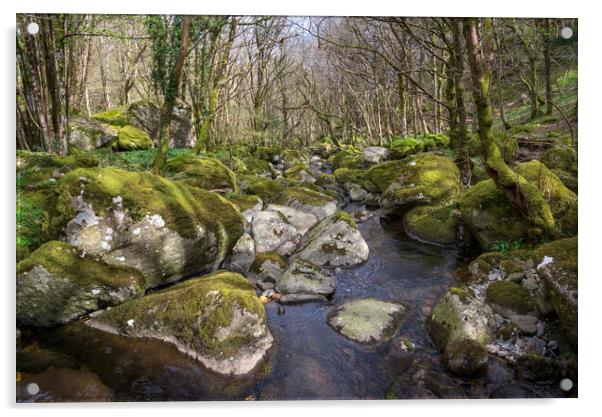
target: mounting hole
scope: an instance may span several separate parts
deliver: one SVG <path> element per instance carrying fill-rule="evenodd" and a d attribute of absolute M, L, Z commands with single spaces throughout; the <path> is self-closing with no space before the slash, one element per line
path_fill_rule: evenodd
<path fill-rule="evenodd" d="M 39 25 L 35 22 L 31 22 L 29 23 L 28 23 L 26 28 L 27 32 L 31 35 L 36 35 L 39 31 Z"/>
<path fill-rule="evenodd" d="M 39 385 L 35 383 L 29 383 L 26 388 L 29 395 L 33 395 L 31 396 L 38 394 L 40 390 Z"/>
<path fill-rule="evenodd" d="M 566 392 L 570 391 L 573 387 L 573 382 L 571 379 L 565 378 L 560 381 L 560 385 L 559 383 L 561 389 Z"/>
<path fill-rule="evenodd" d="M 568 27 L 563 27 L 561 30 L 560 34 L 563 39 L 569 39 L 573 36 L 573 32 L 572 28 Z"/>

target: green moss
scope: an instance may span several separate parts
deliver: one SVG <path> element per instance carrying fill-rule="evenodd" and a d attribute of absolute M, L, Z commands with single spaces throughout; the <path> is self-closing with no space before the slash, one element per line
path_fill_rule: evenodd
<path fill-rule="evenodd" d="M 334 171 L 334 175 L 336 182 L 342 185 L 349 183 L 357 184 L 364 189 L 369 192 L 380 192 L 379 187 L 373 183 L 369 176 L 368 171 L 361 169 L 339 168 Z"/>
<path fill-rule="evenodd" d="M 142 333 L 155 331 L 160 328 L 164 334 L 177 338 L 178 342 L 191 349 L 216 358 L 225 359 L 237 353 L 241 347 L 252 341 L 253 336 L 245 333 L 231 335 L 225 338 L 219 336 L 218 331 L 229 326 L 232 321 L 235 307 L 256 315 L 265 323 L 265 310 L 256 295 L 253 287 L 246 278 L 239 274 L 220 270 L 207 275 L 191 279 L 163 290 L 112 308 L 95 319 L 116 327 L 124 334 L 129 334 L 128 321 L 135 320 L 135 328 L 142 329 Z"/>
<path fill-rule="evenodd" d="M 492 180 L 485 180 L 475 185 L 462 195 L 459 205 L 463 224 L 478 241 L 485 250 L 489 250 L 496 243 L 500 241 L 510 242 L 524 239 L 534 239 L 542 236 L 542 231 L 533 226 L 515 211 L 508 203 L 505 197 Z"/>
<path fill-rule="evenodd" d="M 249 270 L 256 273 L 261 273 L 262 269 L 261 268 L 264 262 L 268 261 L 268 260 L 277 265 L 282 269 L 286 269 L 287 265 L 287 261 L 280 255 L 275 252 L 270 251 L 266 252 L 257 253 L 254 261 Z"/>
<path fill-rule="evenodd" d="M 246 167 L 241 171 L 248 174 L 268 176 L 274 178 L 276 173 L 274 169 L 270 163 L 264 160 L 256 158 L 246 158 L 242 161 Z"/>
<path fill-rule="evenodd" d="M 299 164 L 304 164 L 309 162 L 310 155 L 308 151 L 303 150 L 291 149 L 285 149 L 282 153 L 281 157 L 283 162 L 289 166 L 293 166 Z"/>
<path fill-rule="evenodd" d="M 227 199 L 234 203 L 238 208 L 242 212 L 246 210 L 254 207 L 262 201 L 258 196 L 254 195 L 247 195 L 231 193 L 227 195 Z"/>
<path fill-rule="evenodd" d="M 269 203 L 278 195 L 283 192 L 285 187 L 276 181 L 268 179 L 261 177 L 251 177 L 247 179 L 249 182 L 247 190 L 248 193 L 259 196 L 265 203 Z"/>
<path fill-rule="evenodd" d="M 577 174 L 577 153 L 573 148 L 566 146 L 556 146 L 547 150 L 542 154 L 541 161 L 544 165 L 550 169 L 559 169 L 570 173 Z"/>
<path fill-rule="evenodd" d="M 90 255 L 80 253 L 76 248 L 64 242 L 56 241 L 50 241 L 43 244 L 24 260 L 17 264 L 17 275 L 27 272 L 36 266 L 41 266 L 54 275 L 81 286 L 100 285 L 117 290 L 134 284 L 139 291 L 143 291 L 145 281 L 143 276 L 135 269 L 122 266 L 116 266 L 108 264 Z"/>
<path fill-rule="evenodd" d="M 147 215 L 160 214 L 170 229 L 174 230 L 184 237 L 194 238 L 197 234 L 197 227 L 201 226 L 216 236 L 226 236 L 225 247 L 231 248 L 243 232 L 243 218 L 233 204 L 217 194 L 189 186 L 183 183 L 168 180 L 162 177 L 146 173 L 132 172 L 114 168 L 90 168 L 76 170 L 67 174 L 58 182 L 56 190 L 58 201 L 51 214 L 51 223 L 47 232 L 52 236 L 57 236 L 59 232 L 76 214 L 72 206 L 72 199 L 80 194 L 85 201 L 91 204 L 96 214 L 101 215 L 112 206 L 113 197 L 121 196 L 123 206 L 136 221 Z"/>
<path fill-rule="evenodd" d="M 48 223 L 49 218 L 48 212 L 52 199 L 50 192 L 45 190 L 40 191 L 34 191 L 17 193 L 16 218 L 16 257 L 18 261 L 26 257 L 30 252 L 36 248 L 43 242 L 42 237 L 42 233 L 43 225 Z"/>
<path fill-rule="evenodd" d="M 334 214 L 334 218 L 333 222 L 335 222 L 342 221 L 346 223 L 351 227 L 355 229 L 357 226 L 355 221 L 352 216 L 348 213 L 343 211 L 339 211 Z"/>
<path fill-rule="evenodd" d="M 324 173 L 320 173 L 317 178 L 315 184 L 318 186 L 322 187 L 328 185 L 332 185 L 336 184 L 337 181 L 335 175 L 331 174 Z"/>
<path fill-rule="evenodd" d="M 421 241 L 443 245 L 452 245 L 456 243 L 457 239 L 457 233 L 459 224 L 455 205 L 441 207 L 423 206 L 415 207 L 404 214 L 404 226 L 407 233 L 411 236 Z"/>
<path fill-rule="evenodd" d="M 123 151 L 142 150 L 151 148 L 153 146 L 153 142 L 147 133 L 131 125 L 127 125 L 119 129 L 118 139 L 111 144 L 111 148 L 116 151 Z"/>
<path fill-rule="evenodd" d="M 390 146 L 390 157 L 393 159 L 402 159 L 414 153 L 422 151 L 424 147 L 424 143 L 416 138 L 407 138 L 403 139 L 397 139 L 392 142 Z"/>
<path fill-rule="evenodd" d="M 461 191 L 459 170 L 454 162 L 449 158 L 429 153 L 414 155 L 399 161 L 393 161 L 373 167 L 369 172 L 369 176 L 374 183 L 378 185 L 381 190 L 386 191 L 381 198 L 381 204 L 387 207 L 402 209 L 410 205 L 420 204 L 445 205 L 455 202 Z M 388 186 L 395 181 L 396 187 Z"/>
<path fill-rule="evenodd" d="M 333 166 L 334 170 L 341 168 L 357 169 L 361 168 L 363 164 L 363 160 L 361 155 L 345 150 L 341 150 L 331 156 L 328 160 Z"/>
<path fill-rule="evenodd" d="M 568 189 L 572 191 L 576 194 L 578 193 L 578 179 L 577 175 L 560 169 L 550 169 L 562 182 Z"/>
<path fill-rule="evenodd" d="M 551 209 L 555 219 L 559 219 L 563 217 L 567 211 L 577 198 L 577 196 L 563 184 L 558 177 L 539 161 L 534 160 L 518 165 L 515 169 L 516 172 L 536 187 L 541 192 L 548 203 Z"/>
<path fill-rule="evenodd" d="M 125 126 L 129 124 L 129 117 L 128 113 L 129 107 L 130 106 L 126 105 L 111 109 L 104 112 L 97 113 L 92 115 L 93 119 L 103 123 L 105 123 L 116 126 Z"/>
<path fill-rule="evenodd" d="M 208 190 L 218 190 L 222 191 L 229 190 L 236 193 L 238 190 L 237 180 L 235 174 L 221 162 L 216 159 L 204 157 L 196 157 L 189 155 L 182 155 L 168 160 L 166 168 L 167 174 L 172 179 L 182 180 L 192 186 Z"/>
<path fill-rule="evenodd" d="M 328 203 L 336 200 L 329 196 L 319 192 L 314 191 L 304 187 L 299 186 L 297 187 L 290 187 L 285 189 L 282 193 L 278 195 L 274 201 L 277 204 L 286 205 L 291 201 L 297 201 L 305 205 L 316 206 L 323 206 Z"/>
<path fill-rule="evenodd" d="M 486 289 L 486 300 L 487 302 L 509 310 L 517 314 L 527 314 L 536 310 L 535 304 L 533 299 L 527 290 L 519 284 L 509 281 L 495 281 Z"/>

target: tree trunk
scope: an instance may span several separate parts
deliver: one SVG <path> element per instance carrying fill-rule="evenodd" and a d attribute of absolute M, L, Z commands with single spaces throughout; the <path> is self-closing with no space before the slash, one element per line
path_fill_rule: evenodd
<path fill-rule="evenodd" d="M 546 115 L 551 115 L 553 111 L 552 94 L 551 69 L 550 46 L 550 19 L 545 19 L 544 22 L 543 40 L 544 50 L 544 71 L 546 94 Z"/>
<path fill-rule="evenodd" d="M 555 227 L 555 222 L 549 205 L 537 188 L 509 168 L 504 161 L 493 136 L 492 127 L 493 120 L 489 94 L 491 83 L 491 64 L 493 59 L 492 38 L 492 18 L 484 18 L 484 32 L 482 49 L 480 46 L 477 31 L 477 23 L 475 18 L 467 18 L 464 22 L 464 27 L 473 86 L 473 93 L 478 119 L 478 129 L 481 142 L 481 150 L 488 174 L 495 182 L 497 186 L 504 194 L 509 203 L 520 213 L 537 227 L 542 233 L 554 233 Z"/>
<path fill-rule="evenodd" d="M 163 175 L 167 159 L 167 155 L 169 148 L 169 128 L 171 120 L 173 108 L 177 97 L 189 42 L 190 17 L 185 15 L 182 19 L 182 32 L 179 52 L 169 80 L 169 83 L 160 113 L 159 142 L 159 147 L 153 162 L 152 172 L 156 174 Z"/>

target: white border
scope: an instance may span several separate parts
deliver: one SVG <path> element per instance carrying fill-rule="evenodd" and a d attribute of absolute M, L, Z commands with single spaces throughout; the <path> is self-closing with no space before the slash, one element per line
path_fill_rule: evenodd
<path fill-rule="evenodd" d="M 600 25 L 602 18 L 592 2 L 545 1 L 507 0 L 497 2 L 448 0 L 412 1 L 303 0 L 298 2 L 254 0 L 215 1 L 191 0 L 170 1 L 164 0 L 106 0 L 91 2 L 80 0 L 4 0 L 1 5 L 3 61 L 0 69 L 2 113 L 1 164 L 3 240 L 1 253 L 5 274 L 1 275 L 3 303 L 2 357 L 3 365 L 0 382 L 1 404 L 8 414 L 56 416 L 103 416 L 116 411 L 140 412 L 146 416 L 164 416 L 169 413 L 180 415 L 198 415 L 297 416 L 337 413 L 344 416 L 434 414 L 447 416 L 514 416 L 517 412 L 543 416 L 570 416 L 600 414 L 600 377 L 602 301 L 601 245 L 602 233 L 599 220 L 602 216 L 601 191 L 602 129 L 600 125 L 602 114 Z M 361 15 L 452 16 L 579 17 L 579 130 L 580 146 L 579 151 L 580 203 L 579 222 L 581 226 L 579 258 L 580 269 L 579 400 L 513 400 L 365 401 L 229 403 L 178 403 L 75 405 L 54 404 L 42 406 L 14 405 L 15 382 L 14 377 L 14 192 L 15 56 L 14 33 L 16 12 L 44 12 L 216 14 Z"/>

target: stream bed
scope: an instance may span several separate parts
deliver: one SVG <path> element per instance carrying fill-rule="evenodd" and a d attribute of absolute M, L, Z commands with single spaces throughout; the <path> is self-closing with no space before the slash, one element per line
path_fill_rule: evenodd
<path fill-rule="evenodd" d="M 456 249 L 422 244 L 406 236 L 400 221 L 387 221 L 375 216 L 358 225 L 371 250 L 369 260 L 361 266 L 337 271 L 336 292 L 330 301 L 285 306 L 284 315 L 275 301 L 266 305 L 269 327 L 275 341 L 266 359 L 250 375 L 234 378 L 217 375 L 203 368 L 200 364 L 177 351 L 175 347 L 156 340 L 136 340 L 105 333 L 88 327 L 81 322 L 43 331 L 23 332 L 20 351 L 17 355 L 17 369 L 30 373 L 43 372 L 49 364 L 93 372 L 111 390 L 113 401 L 245 400 L 356 399 L 384 399 L 389 389 L 407 369 L 407 364 L 399 359 L 394 340 L 376 347 L 363 345 L 345 338 L 327 325 L 327 315 L 336 305 L 359 298 L 370 297 L 404 302 L 411 308 L 397 334 L 409 340 L 416 345 L 415 355 L 422 355 L 437 365 L 439 354 L 432 345 L 422 323 L 446 289 L 455 284 L 454 272 L 465 260 Z M 453 397 L 489 397 L 492 391 L 501 386 L 514 383 L 511 371 L 496 358 L 487 376 L 475 381 L 464 381 L 445 374 L 444 368 L 439 365 L 432 369 L 442 374 L 437 379 L 449 381 L 457 387 Z M 553 396 L 557 393 L 543 392 L 536 385 L 529 390 L 516 386 L 516 396 L 524 396 L 525 392 L 540 396 Z M 411 387 L 402 387 L 407 398 L 422 397 Z M 401 385 L 411 385 L 419 381 L 407 381 Z"/>

